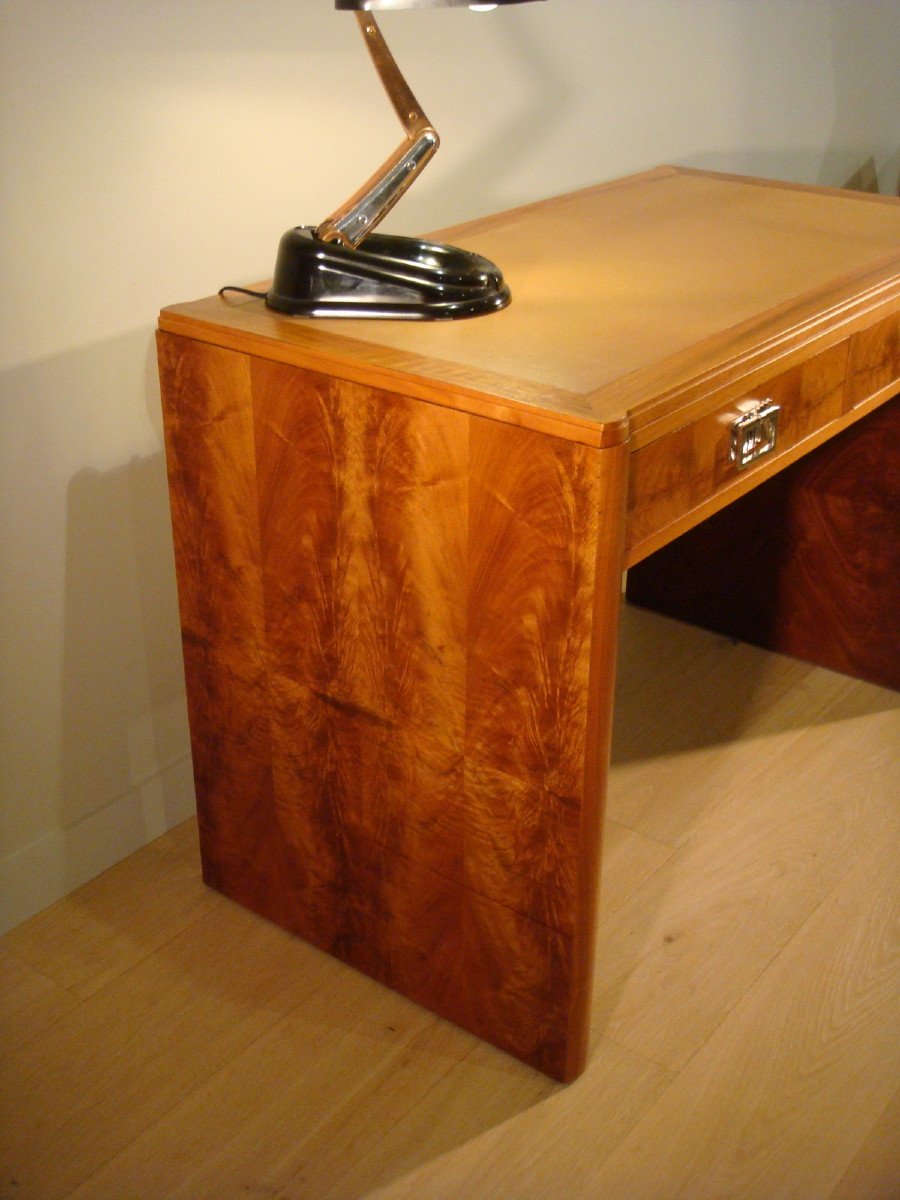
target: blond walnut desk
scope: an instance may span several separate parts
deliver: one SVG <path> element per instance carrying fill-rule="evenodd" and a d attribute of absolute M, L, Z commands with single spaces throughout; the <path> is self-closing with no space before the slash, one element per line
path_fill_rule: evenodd
<path fill-rule="evenodd" d="M 785 649 L 819 602 L 842 637 L 843 669 L 873 677 L 896 630 L 896 600 L 884 600 L 885 557 L 892 551 L 890 474 L 897 483 L 896 422 L 885 402 L 900 389 L 900 202 L 666 168 L 461 226 L 448 237 L 500 263 L 514 292 L 511 308 L 490 317 L 446 324 L 315 322 L 280 317 L 255 300 L 214 298 L 165 309 L 160 318 L 159 351 L 203 871 L 209 885 L 558 1079 L 573 1079 L 585 1063 L 617 624 L 624 567 L 641 602 L 663 603 L 677 593 L 679 613 L 690 617 L 700 574 L 704 617 L 726 626 L 731 604 L 710 594 L 725 577 L 717 556 L 734 543 L 749 557 L 745 524 L 680 557 L 677 536 L 780 485 L 770 522 L 797 508 L 777 569 L 797 582 L 791 610 L 760 639 Z M 854 610 L 793 553 L 815 533 L 866 544 L 870 562 L 841 563 Z M 730 458 L 732 423 L 766 397 L 781 406 L 776 446 L 742 471 Z M 797 486 L 803 505 L 779 482 L 836 446 Z M 756 538 L 757 563 L 771 564 L 773 537 Z"/>

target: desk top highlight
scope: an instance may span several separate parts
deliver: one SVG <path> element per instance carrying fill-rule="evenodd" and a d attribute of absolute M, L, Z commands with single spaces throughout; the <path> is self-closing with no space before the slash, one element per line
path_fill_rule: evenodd
<path fill-rule="evenodd" d="M 513 292 L 511 307 L 488 317 L 437 323 L 290 318 L 267 309 L 262 301 L 241 296 L 212 297 L 162 310 L 161 330 L 364 383 L 592 445 L 614 445 L 641 427 L 657 436 L 676 426 L 686 404 L 737 379 L 788 367 L 813 344 L 826 348 L 900 305 L 900 200 L 663 166 L 655 170 L 442 230 L 439 236 L 498 262 Z"/>

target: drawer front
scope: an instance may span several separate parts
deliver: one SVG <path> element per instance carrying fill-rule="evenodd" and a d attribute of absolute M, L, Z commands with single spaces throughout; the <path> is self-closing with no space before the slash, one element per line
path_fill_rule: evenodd
<path fill-rule="evenodd" d="M 870 399 L 883 393 L 889 396 L 900 392 L 900 311 L 868 329 L 862 331 L 851 338 L 848 371 L 846 409 L 850 409 Z"/>
<path fill-rule="evenodd" d="M 627 546 L 634 548 L 697 510 L 740 482 L 751 486 L 755 476 L 772 473 L 781 457 L 797 443 L 843 414 L 849 343 L 845 340 L 692 423 L 634 451 L 631 455 Z M 765 400 L 780 406 L 776 447 L 741 470 L 731 458 L 732 425 L 750 409 Z"/>

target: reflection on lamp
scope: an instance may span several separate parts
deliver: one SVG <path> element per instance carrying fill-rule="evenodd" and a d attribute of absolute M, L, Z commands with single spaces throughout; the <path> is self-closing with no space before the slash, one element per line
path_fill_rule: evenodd
<path fill-rule="evenodd" d="M 448 319 L 473 316 L 495 311 L 509 303 L 510 295 L 498 267 L 480 256 L 454 247 L 395 235 L 373 234 L 373 230 L 414 181 L 439 146 L 439 137 L 416 100 L 386 45 L 372 12 L 466 6 L 478 12 L 528 0 L 497 0 L 491 3 L 474 3 L 469 0 L 335 0 L 336 9 L 355 11 L 364 42 L 405 132 L 404 140 L 367 182 L 317 227 L 303 226 L 288 231 L 281 240 L 272 284 L 265 301 L 269 307 L 288 314 L 318 317 L 373 317 L 403 319 Z"/>

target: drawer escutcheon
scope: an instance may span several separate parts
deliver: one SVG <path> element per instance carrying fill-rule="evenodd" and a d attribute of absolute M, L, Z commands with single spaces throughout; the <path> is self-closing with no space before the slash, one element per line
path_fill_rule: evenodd
<path fill-rule="evenodd" d="M 731 427 L 731 439 L 730 458 L 735 463 L 738 470 L 742 470 L 755 461 L 776 447 L 780 406 L 769 400 L 764 400 L 756 407 L 733 421 Z"/>

